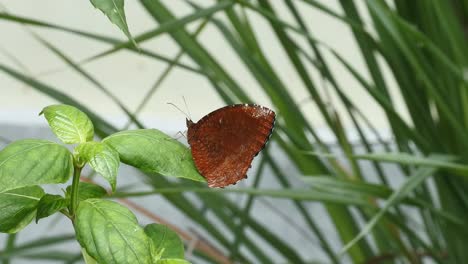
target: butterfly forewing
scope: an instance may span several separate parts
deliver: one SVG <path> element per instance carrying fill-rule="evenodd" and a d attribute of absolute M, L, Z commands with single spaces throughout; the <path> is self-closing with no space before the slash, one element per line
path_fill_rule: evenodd
<path fill-rule="evenodd" d="M 198 170 L 206 179 L 210 187 L 223 187 L 234 183 L 246 177 L 246 173 L 250 166 L 253 159 L 263 148 L 268 140 L 274 126 L 275 114 L 271 109 L 255 105 L 234 105 L 221 108 L 205 116 L 197 123 L 187 122 L 188 126 L 188 130 L 187 135 L 195 164 Z"/>

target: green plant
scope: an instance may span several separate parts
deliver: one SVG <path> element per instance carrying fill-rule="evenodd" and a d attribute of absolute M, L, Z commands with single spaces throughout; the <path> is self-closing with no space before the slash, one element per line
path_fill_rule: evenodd
<path fill-rule="evenodd" d="M 339 0 L 337 9 L 329 6 L 330 2 L 311 0 L 234 0 L 215 1 L 207 7 L 194 0 L 183 1 L 194 10 L 188 15 L 177 18 L 167 1 L 141 0 L 141 5 L 157 24 L 154 29 L 132 37 L 138 45 L 164 34 L 169 35 L 181 49 L 175 57 L 169 57 L 147 48 L 138 47 L 131 41 L 120 41 L 102 34 L 96 34 L 2 12 L 0 19 L 30 26 L 65 32 L 112 46 L 108 50 L 93 54 L 79 63 L 73 62 L 58 47 L 58 43 L 45 43 L 45 47 L 66 62 L 68 67 L 101 90 L 104 86 L 83 69 L 85 63 L 112 56 L 123 49 L 151 59 L 168 63 L 166 70 L 156 79 L 150 96 L 163 84 L 163 80 L 178 68 L 209 80 L 215 91 L 227 104 L 256 101 L 248 95 L 253 86 L 236 77 L 236 72 L 209 50 L 200 33 L 209 25 L 216 29 L 241 63 L 245 71 L 255 82 L 255 88 L 267 96 L 279 114 L 277 129 L 272 140 L 295 165 L 299 172 L 296 176 L 278 166 L 276 153 L 267 148 L 262 157 L 255 183 L 251 189 L 229 189 L 222 193 L 183 183 L 174 183 L 150 174 L 145 176 L 154 191 L 115 193 L 120 197 L 160 194 L 207 232 L 207 236 L 235 260 L 245 263 L 275 263 L 280 262 L 303 263 L 315 261 L 335 263 L 346 261 L 354 263 L 423 263 L 427 258 L 437 263 L 464 263 L 468 257 L 465 224 L 468 218 L 467 182 L 468 142 L 467 80 L 468 58 L 466 33 L 468 12 L 467 0 L 395 1 L 373 0 L 357 1 Z M 319 243 L 309 245 L 323 252 L 324 257 L 305 256 L 300 247 L 275 233 L 277 227 L 268 226 L 262 219 L 252 217 L 252 204 L 263 201 L 260 195 L 291 199 L 291 207 L 298 211 L 293 217 L 304 222 L 305 235 L 314 236 Z M 323 25 L 307 23 L 316 11 L 339 22 L 350 31 L 357 46 L 355 52 L 361 55 L 364 69 L 359 68 L 330 43 L 325 43 L 315 31 Z M 0 64 L 0 71 L 63 103 L 77 106 L 91 117 L 100 138 L 118 131 L 93 110 L 83 107 L 80 102 L 60 91 L 61 85 L 52 86 L 31 77 L 25 72 Z M 270 54 L 259 30 L 266 28 L 253 23 L 253 19 L 264 23 L 276 38 L 279 49 Z M 257 189 L 264 169 L 269 169 L 271 176 L 284 187 L 279 190 Z M 314 109 L 323 120 L 335 147 L 329 146 L 310 117 Z M 351 84 L 367 96 L 381 114 L 372 111 L 354 99 Z M 308 207 L 307 201 L 320 202 L 324 207 L 327 218 L 313 214 Z M 297 98 L 286 77 L 297 79 L 307 98 Z M 246 204 L 233 203 L 224 192 L 245 193 Z M 369 120 L 376 115 L 385 120 L 389 136 Z M 191 192 L 207 206 L 199 209 L 184 195 Z M 298 178 L 308 184 L 304 189 L 291 189 L 291 178 Z M 216 220 L 224 223 L 228 230 L 216 228 L 214 220 L 204 216 L 207 209 Z M 197 252 L 211 262 L 221 261 L 198 248 Z M 124 110 L 132 122 L 142 128 L 137 119 L 138 114 Z M 322 226 L 322 220 L 332 225 L 335 239 Z M 355 83 L 343 83 L 339 78 L 344 74 L 349 75 Z M 391 185 L 392 181 L 401 175 L 403 179 L 400 186 Z M 194 31 L 184 26 L 201 20 Z M 181 56 L 188 56 L 195 65 L 182 62 Z M 283 65 L 292 66 L 287 77 L 283 72 Z M 396 164 L 392 171 L 386 169 L 388 161 Z M 281 208 L 275 208 L 274 215 L 281 218 Z M 279 51 L 284 61 L 274 63 Z M 327 155 L 337 148 L 342 155 Z M 280 260 L 267 253 L 274 249 Z M 386 152 L 382 154 L 358 155 L 363 153 Z M 228 235 L 235 236 L 233 241 L 227 239 Z M 337 250 L 337 244 L 345 250 Z M 357 135 L 351 140 L 350 133 Z"/>
<path fill-rule="evenodd" d="M 37 139 L 26 139 L 13 142 L 0 151 L 0 208 L 0 232 L 15 233 L 21 230 L 34 219 L 39 220 L 59 212 L 71 220 L 86 263 L 185 263 L 183 245 L 176 233 L 163 225 L 151 224 L 141 228 L 134 214 L 128 209 L 118 203 L 104 199 L 107 194 L 106 190 L 97 185 L 80 181 L 81 171 L 87 163 L 110 183 L 111 191 L 115 191 L 119 165 L 121 161 L 143 170 L 170 176 L 183 177 L 198 181 L 205 180 L 198 173 L 191 159 L 190 151 L 180 143 L 159 131 L 154 129 L 124 131 L 111 135 L 100 142 L 93 141 L 94 129 L 91 120 L 82 112 L 74 107 L 66 105 L 50 105 L 42 111 L 55 135 L 65 144 L 78 144 L 72 153 L 64 146 L 50 141 Z M 64 196 L 45 193 L 39 185 L 65 183 L 73 176 L 72 184 L 66 188 Z"/>

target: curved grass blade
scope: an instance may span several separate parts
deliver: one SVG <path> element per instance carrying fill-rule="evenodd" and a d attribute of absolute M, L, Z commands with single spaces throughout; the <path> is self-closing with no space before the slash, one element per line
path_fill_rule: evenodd
<path fill-rule="evenodd" d="M 171 194 L 187 192 L 206 193 L 239 193 L 260 196 L 265 196 L 273 198 L 297 200 L 302 201 L 311 201 L 326 202 L 347 205 L 370 206 L 368 200 L 362 196 L 341 196 L 325 191 L 305 189 L 266 189 L 246 188 L 220 189 L 222 190 L 205 188 L 189 187 L 177 187 L 175 188 L 160 188 L 154 191 L 140 192 L 128 192 L 130 193 L 118 192 L 114 193 L 111 197 L 119 198 L 126 197 L 137 197 L 158 194 Z"/>
<path fill-rule="evenodd" d="M 141 43 L 148 40 L 153 39 L 157 36 L 165 33 L 174 31 L 192 22 L 205 17 L 212 15 L 212 14 L 224 9 L 229 8 L 233 5 L 233 1 L 225 0 L 209 8 L 204 9 L 196 12 L 192 14 L 179 19 L 175 19 L 162 24 L 156 29 L 139 35 L 134 38 L 137 43 Z M 87 62 L 88 62 L 115 52 L 122 49 L 127 48 L 133 44 L 130 42 L 123 42 L 115 45 L 113 48 L 95 55 L 85 60 Z"/>
<path fill-rule="evenodd" d="M 4 260 L 8 258 L 14 257 L 32 250 L 37 250 L 59 244 L 62 244 L 69 241 L 75 240 L 76 238 L 75 234 L 68 234 L 64 235 L 59 235 L 51 237 L 43 237 L 29 241 L 26 243 L 21 244 L 17 244 L 16 247 L 8 251 L 1 252 L 0 256 L 0 260 Z"/>
<path fill-rule="evenodd" d="M 72 34 L 105 43 L 116 45 L 122 42 L 118 39 L 109 37 L 70 28 L 41 21 L 23 17 L 6 13 L 2 12 L 4 13 L 0 13 L 0 19 L 6 20 L 27 25 L 46 28 L 60 31 Z M 146 49 L 142 48 L 138 50 L 132 45 L 125 48 L 136 53 L 143 55 L 159 60 L 163 61 L 167 63 L 171 63 L 179 67 L 192 72 L 200 74 L 204 74 L 200 70 L 193 67 L 189 65 L 179 62 L 177 62 L 170 58 L 166 56 L 159 54 L 153 52 Z M 76 65 L 83 65 L 90 59 L 85 59 Z"/>
<path fill-rule="evenodd" d="M 452 162 L 455 158 L 454 156 L 438 154 L 436 155 L 431 155 L 427 157 L 422 157 L 413 155 L 406 153 L 379 153 L 375 154 L 365 154 L 355 155 L 355 158 L 360 159 L 372 160 L 376 161 L 389 162 L 407 165 L 424 166 L 440 168 L 452 170 L 461 173 L 466 176 L 468 176 L 468 166 Z"/>
<path fill-rule="evenodd" d="M 32 33 L 35 38 L 46 47 L 55 54 L 61 59 L 69 66 L 91 83 L 95 86 L 112 100 L 135 124 L 140 127 L 144 127 L 141 123 L 136 117 L 135 115 L 131 113 L 125 105 L 112 93 L 111 93 L 109 89 L 105 88 L 103 84 L 96 79 L 83 69 L 77 64 L 73 62 L 71 58 L 70 58 L 57 48 L 49 42 L 48 42 L 36 34 Z M 175 65 L 176 61 L 170 65 Z"/>
<path fill-rule="evenodd" d="M 433 168 L 419 168 L 412 176 L 405 180 L 401 187 L 394 192 L 385 203 L 376 215 L 364 226 L 359 234 L 355 238 L 345 245 L 341 251 L 341 254 L 343 254 L 348 250 L 355 244 L 372 230 L 389 209 L 399 203 L 403 199 L 408 196 L 411 192 L 421 184 L 429 177 L 433 175 L 437 170 Z"/>

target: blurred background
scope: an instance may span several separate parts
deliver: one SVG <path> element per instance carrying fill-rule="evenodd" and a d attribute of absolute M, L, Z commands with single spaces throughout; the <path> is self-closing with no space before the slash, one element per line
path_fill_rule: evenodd
<path fill-rule="evenodd" d="M 29 29 L 57 47 L 74 62 L 81 62 L 108 49 L 108 44 L 67 33 L 43 28 L 29 27 L 13 22 L 3 21 L 0 25 L 3 35 L 0 58 L 6 65 L 22 70 L 16 62 L 21 62 L 30 75 L 55 87 L 68 95 L 79 99 L 82 104 L 93 109 L 116 124 L 125 124 L 126 116 L 108 96 L 78 74 L 33 36 Z M 165 130 L 185 130 L 185 116 L 168 103 L 173 103 L 185 110 L 182 97 L 186 99 L 192 118 L 197 120 L 206 114 L 226 104 L 213 90 L 212 85 L 201 75 L 176 66 L 145 105 L 139 116 L 146 125 Z M 123 50 L 111 55 L 79 65 L 89 72 L 131 110 L 135 111 L 167 66 L 166 62 Z M 91 7 L 89 2 L 61 1 L 6 1 L 1 4 L 4 10 L 16 15 L 118 39 L 125 40 L 125 35 L 98 10 Z M 256 31 L 262 48 L 281 79 L 286 83 L 296 102 L 306 109 L 305 116 L 318 127 L 325 127 L 319 113 L 314 109 L 309 95 L 267 22 L 258 14 L 252 13 L 249 18 Z M 35 115 L 45 106 L 57 101 L 5 75 L 1 75 L 2 89 L 0 121 L 4 123 L 23 124 L 46 124 Z M 316 37 L 333 48 L 365 74 L 365 66 L 352 35 L 347 25 L 299 1 L 297 8 L 307 14 L 304 18 L 309 27 L 313 27 Z M 208 24 L 198 36 L 198 40 L 233 76 L 246 90 L 256 103 L 274 108 L 267 96 L 239 59 L 226 40 L 215 26 Z M 374 124 L 385 131 L 386 125 L 378 108 L 356 81 L 340 64 L 332 60 L 329 67 L 338 73 L 338 82 L 344 86 L 353 100 L 375 114 L 369 117 Z M 154 29 L 155 22 L 138 1 L 126 1 L 125 6 L 129 29 L 134 36 Z M 166 33 L 142 43 L 141 47 L 169 58 L 174 58 L 181 49 Z M 165 1 L 165 5 L 173 11 L 176 16 L 181 17 L 191 14 L 194 10 L 184 1 Z M 273 3 L 285 21 L 293 22 L 283 3 Z M 320 1 L 335 12 L 340 12 L 339 1 Z M 202 7 L 211 7 L 214 2 L 210 0 L 201 0 L 195 2 Z M 196 64 L 185 54 L 180 61 L 195 68 Z M 186 28 L 193 32 L 199 23 L 189 23 Z M 386 74 L 390 88 L 392 84 L 391 76 Z M 357 8 L 364 8 L 363 3 L 357 2 Z M 369 19 L 367 13 L 363 12 L 365 19 Z M 218 19 L 226 20 L 221 14 Z M 325 54 L 329 58 L 333 57 L 329 54 Z"/>
<path fill-rule="evenodd" d="M 259 0 L 227 0 L 125 1 L 125 13 L 130 33 L 138 44 L 138 48 L 89 1 L 55 0 L 0 1 L 0 135 L 2 147 L 12 140 L 31 137 L 56 140 L 39 112 L 47 105 L 61 103 L 76 105 L 94 120 L 97 135 L 102 138 L 119 130 L 131 128 L 157 128 L 175 137 L 186 130 L 185 115 L 168 103 L 176 104 L 195 121 L 222 106 L 235 103 L 256 103 L 274 109 L 279 116 L 277 127 L 268 148 L 256 159 L 247 179 L 221 193 L 184 193 L 124 199 L 142 224 L 157 222 L 170 224 L 184 240 L 188 259 L 194 263 L 462 263 L 468 256 L 463 248 L 467 241 L 459 235 L 461 225 L 467 218 L 466 182 L 451 172 L 439 170 L 440 163 L 430 161 L 431 171 L 407 157 L 427 157 L 435 153 L 462 164 L 468 159 L 468 92 L 466 37 L 468 2 L 464 0 L 437 1 Z M 78 263 L 82 260 L 70 223 L 65 217 L 54 216 L 29 226 L 16 235 L 0 234 L 0 260 L 13 263 Z M 144 174 L 123 164 L 119 173 L 118 188 L 129 191 L 198 186 L 191 182 Z M 413 156 L 381 157 L 364 161 L 355 154 L 397 152 Z M 64 186 L 46 186 L 48 192 L 60 194 Z M 277 190 L 282 199 L 274 198 L 269 190 Z M 246 188 L 258 189 L 258 194 L 247 193 Z M 344 255 L 339 252 L 346 245 L 350 246 Z M 139 122 L 130 122 L 130 112 Z M 98 177 L 97 181 L 107 187 L 106 182 Z"/>

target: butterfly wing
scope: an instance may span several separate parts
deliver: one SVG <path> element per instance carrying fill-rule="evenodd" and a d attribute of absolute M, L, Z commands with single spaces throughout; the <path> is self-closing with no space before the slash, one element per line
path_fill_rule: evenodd
<path fill-rule="evenodd" d="M 195 123 L 188 121 L 188 129 L 187 136 L 195 164 L 200 173 L 206 178 L 209 187 L 223 187 L 234 183 L 246 177 L 246 173 L 249 168 L 254 157 L 263 149 L 271 134 L 274 126 L 275 118 L 275 113 L 271 110 L 262 106 L 252 105 L 233 105 L 218 109 L 202 118 L 199 122 Z"/>

